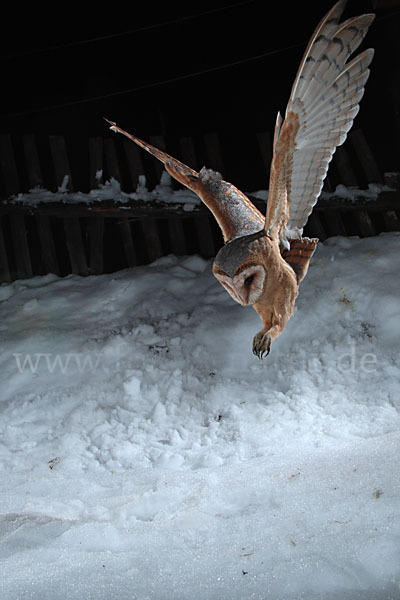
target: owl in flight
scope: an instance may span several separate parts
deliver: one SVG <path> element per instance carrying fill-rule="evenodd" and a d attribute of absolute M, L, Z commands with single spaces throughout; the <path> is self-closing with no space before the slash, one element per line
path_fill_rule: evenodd
<path fill-rule="evenodd" d="M 330 161 L 337 146 L 343 144 L 358 112 L 374 51 L 369 48 L 348 62 L 349 57 L 359 46 L 374 18 L 373 13 L 358 16 L 339 23 L 347 0 L 339 0 L 317 26 L 306 49 L 294 82 L 284 118 L 278 113 L 274 134 L 268 198 L 265 218 L 244 194 L 231 184 L 223 180 L 220 174 L 204 167 L 197 172 L 164 152 L 128 133 L 109 120 L 111 130 L 121 133 L 161 161 L 170 175 L 198 195 L 214 215 L 222 232 L 225 244 L 219 251 L 213 262 L 213 273 L 232 298 L 244 306 L 251 305 L 262 319 L 262 329 L 253 338 L 253 353 L 261 359 L 269 353 L 272 340 L 282 333 L 293 311 L 299 285 L 307 272 L 309 263 L 319 240 L 302 237 L 303 229 L 320 194 Z"/>

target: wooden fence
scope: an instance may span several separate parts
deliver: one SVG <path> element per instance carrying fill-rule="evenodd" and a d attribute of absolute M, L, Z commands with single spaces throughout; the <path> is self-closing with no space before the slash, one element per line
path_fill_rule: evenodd
<path fill-rule="evenodd" d="M 38 186 L 56 191 L 68 174 L 70 192 L 74 189 L 75 179 L 85 171 L 87 191 L 99 185 L 99 172 L 106 179 L 115 177 L 125 190 L 135 190 L 142 173 L 153 186 L 159 179 L 164 167 L 157 160 L 149 160 L 133 143 L 114 137 L 89 139 L 87 167 L 77 164 L 71 168 L 71 155 L 63 136 L 50 136 L 39 143 L 34 135 L 20 136 L 17 140 L 10 135 L 0 135 L 1 198 L 0 205 L 0 283 L 50 272 L 62 276 L 72 273 L 83 275 L 100 274 L 151 262 L 161 256 L 171 253 L 179 255 L 198 253 L 205 257 L 213 257 L 223 242 L 217 225 L 210 212 L 201 204 L 189 212 L 178 205 L 132 201 L 122 204 L 106 201 L 90 204 L 40 203 L 35 206 L 10 201 L 11 196 Z M 352 200 L 335 197 L 321 198 L 309 220 L 305 233 L 323 240 L 332 235 L 374 235 L 384 231 L 400 231 L 400 200 L 398 191 L 381 192 L 377 200 L 367 200 L 361 197 Z M 397 188 L 397 175 L 383 177 L 361 130 L 355 130 L 350 134 L 348 142 L 335 153 L 325 190 L 330 191 L 339 183 L 349 186 L 371 183 L 386 183 Z M 217 134 L 211 133 L 203 136 L 201 162 L 225 174 L 227 161 Z M 254 135 L 254 143 L 265 171 L 262 176 L 267 181 L 271 152 L 271 137 L 267 132 Z M 201 168 L 194 139 L 186 137 L 178 140 L 178 157 L 195 168 Z M 158 147 L 165 148 L 165 140 L 160 136 L 154 136 L 149 141 Z M 264 213 L 264 201 L 252 198 L 257 207 Z"/>

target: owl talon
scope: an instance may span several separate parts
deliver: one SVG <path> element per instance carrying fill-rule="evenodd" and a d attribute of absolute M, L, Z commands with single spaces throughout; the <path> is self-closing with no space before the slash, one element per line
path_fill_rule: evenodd
<path fill-rule="evenodd" d="M 272 340 L 271 335 L 267 333 L 260 332 L 253 338 L 253 354 L 257 356 L 261 360 L 266 357 L 269 353 Z"/>

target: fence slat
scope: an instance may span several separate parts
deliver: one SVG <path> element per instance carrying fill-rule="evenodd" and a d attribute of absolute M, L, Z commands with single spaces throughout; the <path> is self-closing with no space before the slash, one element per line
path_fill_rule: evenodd
<path fill-rule="evenodd" d="M 10 215 L 10 221 L 14 254 L 18 278 L 25 278 L 32 277 L 33 274 L 26 229 L 24 216 L 21 214 L 15 213 Z"/>
<path fill-rule="evenodd" d="M 349 137 L 359 159 L 368 183 L 382 183 L 383 181 L 380 171 L 367 141 L 362 131 L 359 129 L 350 132 Z"/>
<path fill-rule="evenodd" d="M 208 162 L 206 166 L 210 168 L 223 174 L 225 171 L 224 162 L 222 157 L 221 148 L 217 133 L 208 133 L 204 135 L 204 141 L 206 150 L 206 154 Z"/>
<path fill-rule="evenodd" d="M 29 187 L 32 188 L 43 185 L 43 177 L 41 169 L 38 151 L 34 134 L 27 134 L 23 136 L 22 140 L 27 171 Z"/>
<path fill-rule="evenodd" d="M 136 254 L 133 242 L 131 229 L 129 220 L 127 220 L 118 223 L 121 234 L 126 263 L 128 267 L 134 267 L 137 265 L 137 261 Z"/>
<path fill-rule="evenodd" d="M 19 192 L 20 190 L 20 186 L 18 177 L 18 173 L 15 160 L 12 142 L 10 134 L 0 134 L 0 164 L 3 183 L 2 187 L 4 195 L 7 198 Z"/>
<path fill-rule="evenodd" d="M 370 217 L 366 211 L 362 210 L 357 210 L 354 214 L 356 220 L 358 225 L 359 230 L 361 237 L 365 237 L 372 236 L 376 234 L 374 226 Z"/>
<path fill-rule="evenodd" d="M 187 254 L 187 246 L 185 237 L 183 224 L 182 220 L 173 215 L 168 218 L 168 231 L 169 237 L 171 244 L 171 249 L 174 254 L 180 256 Z"/>
<path fill-rule="evenodd" d="M 108 175 L 109 177 L 113 177 L 121 183 L 121 174 L 120 167 L 115 144 L 115 140 L 111 138 L 104 139 L 104 147 L 105 157 Z"/>
<path fill-rule="evenodd" d="M 132 192 L 136 189 L 139 182 L 139 176 L 145 174 L 141 153 L 139 149 L 135 144 L 128 140 L 123 140 L 123 145 L 130 175 L 132 187 Z"/>
<path fill-rule="evenodd" d="M 40 242 L 42 263 L 44 267 L 45 273 L 53 273 L 57 275 L 61 274 L 58 262 L 52 228 L 49 216 L 37 214 L 36 217 L 36 223 Z"/>
<path fill-rule="evenodd" d="M 328 227 L 329 231 L 329 235 L 337 236 L 338 235 L 342 236 L 346 236 L 347 234 L 343 220 L 341 215 L 339 211 L 330 211 L 326 213 L 326 223 Z"/>
<path fill-rule="evenodd" d="M 91 274 L 99 274 L 103 273 L 103 247 L 104 225 L 104 219 L 100 217 L 96 217 L 88 220 L 87 226 L 89 238 L 89 265 Z"/>
<path fill-rule="evenodd" d="M 7 253 L 3 234 L 2 223 L 0 219 L 0 283 L 6 282 L 10 282 L 11 280 L 9 265 Z"/>
<path fill-rule="evenodd" d="M 68 176 L 68 190 L 73 191 L 73 184 L 68 156 L 64 137 L 60 135 L 50 135 L 49 138 L 50 149 L 53 161 L 56 186 L 59 187 L 63 184 L 65 176 Z"/>
<path fill-rule="evenodd" d="M 333 162 L 338 172 L 340 178 L 340 182 L 344 185 L 349 186 L 357 186 L 358 184 L 357 178 L 355 173 L 352 167 L 349 155 L 345 146 L 339 146 L 336 151 L 333 157 Z"/>
<path fill-rule="evenodd" d="M 320 241 L 324 241 L 328 237 L 326 232 L 323 226 L 320 218 L 315 210 L 309 217 L 306 227 L 307 229 L 307 235 L 311 237 L 317 237 Z"/>
<path fill-rule="evenodd" d="M 210 223 L 210 217 L 206 214 L 200 214 L 195 216 L 195 226 L 197 233 L 199 248 L 200 252 L 203 257 L 209 258 L 215 256 L 216 252 L 215 247 L 214 240 Z"/>
<path fill-rule="evenodd" d="M 103 138 L 96 137 L 89 139 L 89 179 L 90 189 L 95 189 L 98 187 L 100 180 L 97 176 L 98 172 L 102 171 L 103 167 Z"/>
<path fill-rule="evenodd" d="M 150 144 L 151 144 L 160 149 L 165 151 L 166 149 L 165 140 L 163 136 L 159 135 L 154 135 L 149 137 Z M 164 170 L 164 166 L 161 162 L 157 160 L 153 160 L 152 163 L 153 172 L 155 172 L 157 182 L 159 181 Z"/>
<path fill-rule="evenodd" d="M 66 238 L 66 242 L 69 254 L 71 265 L 71 272 L 75 274 L 84 275 L 88 275 L 89 273 L 84 245 L 82 235 L 81 227 L 79 218 L 67 217 L 69 218 L 64 218 L 64 227 Z"/>
<path fill-rule="evenodd" d="M 384 220 L 386 228 L 386 231 L 400 231 L 400 220 L 397 214 L 394 210 L 390 210 L 384 213 Z"/>
<path fill-rule="evenodd" d="M 272 141 L 271 136 L 269 132 L 260 132 L 256 134 L 258 144 L 265 170 L 267 176 L 266 181 L 268 181 L 270 173 L 270 167 L 272 159 Z"/>
<path fill-rule="evenodd" d="M 196 154 L 194 143 L 192 138 L 187 136 L 180 138 L 179 142 L 180 152 L 181 150 L 182 161 L 190 167 L 195 170 L 199 170 L 199 166 Z"/>
<path fill-rule="evenodd" d="M 149 262 L 152 262 L 163 255 L 163 253 L 157 225 L 156 219 L 149 217 L 141 220 L 141 224 L 145 239 L 147 253 Z"/>

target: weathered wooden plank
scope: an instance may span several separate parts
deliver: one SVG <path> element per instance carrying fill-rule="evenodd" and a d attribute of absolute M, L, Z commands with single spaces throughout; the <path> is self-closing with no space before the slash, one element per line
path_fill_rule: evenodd
<path fill-rule="evenodd" d="M 350 157 L 345 146 L 339 146 L 336 151 L 333 157 L 333 162 L 338 172 L 339 177 L 342 184 L 348 186 L 357 186 L 358 184 L 357 178 L 355 173 L 351 164 Z"/>
<path fill-rule="evenodd" d="M 184 231 L 184 226 L 182 220 L 176 215 L 171 215 L 168 219 L 168 232 L 171 245 L 172 252 L 176 255 L 181 256 L 187 254 L 187 246 Z"/>
<path fill-rule="evenodd" d="M 260 132 L 256 134 L 257 140 L 265 170 L 267 177 L 267 182 L 270 174 L 270 167 L 272 159 L 272 141 L 271 136 L 269 132 Z"/>
<path fill-rule="evenodd" d="M 103 247 L 104 225 L 104 218 L 100 217 L 88 220 L 87 227 L 89 239 L 89 268 L 91 274 L 99 274 L 103 273 L 104 266 L 103 255 Z"/>
<path fill-rule="evenodd" d="M 150 144 L 151 144 L 160 149 L 166 151 L 166 146 L 164 137 L 160 135 L 154 135 L 149 137 Z M 164 170 L 164 164 L 157 160 L 153 160 L 152 167 L 155 173 L 157 182 L 159 181 Z"/>
<path fill-rule="evenodd" d="M 90 189 L 96 189 L 101 181 L 100 173 L 102 172 L 103 166 L 103 138 L 99 137 L 89 138 L 89 179 Z"/>
<path fill-rule="evenodd" d="M 43 178 L 37 146 L 34 134 L 25 134 L 22 139 L 25 160 L 27 171 L 29 188 L 32 188 L 43 185 Z"/>
<path fill-rule="evenodd" d="M 121 172 L 114 139 L 110 138 L 104 140 L 104 150 L 108 176 L 112 177 L 121 183 L 122 179 Z"/>
<path fill-rule="evenodd" d="M 210 217 L 206 214 L 196 214 L 194 221 L 198 239 L 199 249 L 200 253 L 203 257 L 208 258 L 215 256 L 216 252 L 213 235 L 210 223 Z"/>
<path fill-rule="evenodd" d="M 131 229 L 129 220 L 121 221 L 118 223 L 123 246 L 126 263 L 128 267 L 134 267 L 137 265 L 137 261 L 136 254 L 133 242 Z"/>
<path fill-rule="evenodd" d="M 87 262 L 86 255 L 79 218 L 67 217 L 69 218 L 64 218 L 64 227 L 66 238 L 66 242 L 69 254 L 71 265 L 71 272 L 75 274 L 84 275 L 88 275 L 89 271 Z"/>
<path fill-rule="evenodd" d="M 141 175 L 145 175 L 145 171 L 140 150 L 135 144 L 128 140 L 123 140 L 123 145 L 130 175 L 132 187 L 132 192 L 136 189 L 139 182 L 139 178 Z"/>
<path fill-rule="evenodd" d="M 24 215 L 15 213 L 10 215 L 10 222 L 14 255 L 17 274 L 18 278 L 25 278 L 32 277 L 33 274 L 27 234 Z"/>
<path fill-rule="evenodd" d="M 2 226 L 2 220 L 0 220 L 0 283 L 8 282 L 12 281 L 11 280 L 8 257 L 5 244 Z"/>
<path fill-rule="evenodd" d="M 307 235 L 311 237 L 317 237 L 320 241 L 324 241 L 328 237 L 320 218 L 315 210 L 309 217 L 307 224 Z"/>
<path fill-rule="evenodd" d="M 179 143 L 181 154 L 181 160 L 190 167 L 195 170 L 199 170 L 199 166 L 197 158 L 196 153 L 194 142 L 192 138 L 187 136 L 180 138 Z"/>
<path fill-rule="evenodd" d="M 390 210 L 383 213 L 385 226 L 386 231 L 400 231 L 400 220 L 395 210 Z"/>
<path fill-rule="evenodd" d="M 366 139 L 362 131 L 359 129 L 350 132 L 349 137 L 359 159 L 368 183 L 382 183 L 383 181 L 379 168 Z"/>
<path fill-rule="evenodd" d="M 10 134 L 0 134 L 0 163 L 2 183 L 2 193 L 6 199 L 7 198 L 20 192 L 20 185 L 17 168 L 15 160 L 12 142 Z"/>
<path fill-rule="evenodd" d="M 362 237 L 366 237 L 375 235 L 376 233 L 374 226 L 370 217 L 367 211 L 362 210 L 358 210 L 354 212 L 354 216 L 358 226 L 359 234 Z"/>
<path fill-rule="evenodd" d="M 152 218 L 145 218 L 141 220 L 141 225 L 143 232 L 145 240 L 147 254 L 149 262 L 152 262 L 163 255 L 162 247 L 157 225 L 156 219 Z"/>
<path fill-rule="evenodd" d="M 223 174 L 225 170 L 224 162 L 222 156 L 221 148 L 217 133 L 208 133 L 204 135 L 204 140 L 206 152 L 208 163 L 206 166 L 210 168 Z"/>
<path fill-rule="evenodd" d="M 342 236 L 346 236 L 347 234 L 345 226 L 343 220 L 339 211 L 330 211 L 326 213 L 326 223 L 329 230 L 329 234 L 333 236 L 337 236 L 338 235 Z"/>
<path fill-rule="evenodd" d="M 66 176 L 68 178 L 68 191 L 73 191 L 73 184 L 65 140 L 64 136 L 58 135 L 50 135 L 49 138 L 50 149 L 53 161 L 54 169 L 55 182 L 58 188 L 64 185 Z"/>
<path fill-rule="evenodd" d="M 41 249 L 41 257 L 45 273 L 53 273 L 57 275 L 61 274 L 60 268 L 58 262 L 50 218 L 45 215 L 36 215 L 35 217 Z"/>

